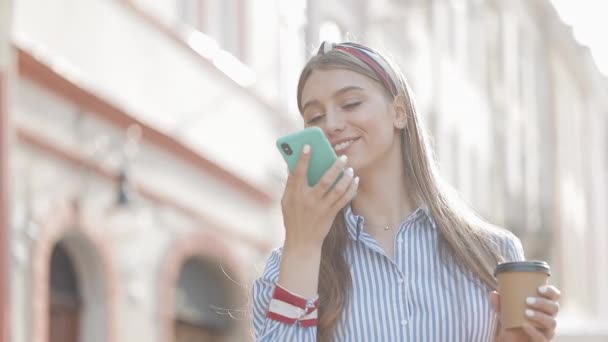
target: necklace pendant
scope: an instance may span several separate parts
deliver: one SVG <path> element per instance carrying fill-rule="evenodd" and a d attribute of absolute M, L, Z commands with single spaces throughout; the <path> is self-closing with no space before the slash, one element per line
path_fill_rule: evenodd
<path fill-rule="evenodd" d="M 390 229 L 390 226 L 388 225 L 384 227 L 385 232 L 386 231 Z"/>

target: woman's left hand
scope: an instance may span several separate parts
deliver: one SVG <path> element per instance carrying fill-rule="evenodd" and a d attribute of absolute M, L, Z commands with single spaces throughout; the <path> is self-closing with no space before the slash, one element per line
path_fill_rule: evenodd
<path fill-rule="evenodd" d="M 525 314 L 529 322 L 525 323 L 522 330 L 500 330 L 497 341 L 504 342 L 516 342 L 525 341 L 540 342 L 549 341 L 554 337 L 556 326 L 556 319 L 559 309 L 559 301 L 561 293 L 557 288 L 551 285 L 541 286 L 538 290 L 539 297 L 530 297 L 527 301 L 527 308 Z M 490 300 L 494 310 L 499 314 L 500 308 L 499 294 L 495 291 L 490 293 Z"/>

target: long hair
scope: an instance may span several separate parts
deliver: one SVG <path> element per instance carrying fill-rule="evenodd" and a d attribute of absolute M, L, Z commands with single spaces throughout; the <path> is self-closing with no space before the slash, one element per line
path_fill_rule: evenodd
<path fill-rule="evenodd" d="M 303 87 L 314 70 L 346 69 L 368 77 L 382 86 L 386 91 L 388 98 L 397 99 L 406 111 L 407 123 L 400 133 L 406 182 L 418 202 L 423 203 L 429 208 L 439 232 L 439 243 L 441 254 L 445 261 L 448 256 L 458 265 L 489 288 L 496 288 L 496 283 L 492 273 L 496 263 L 502 260 L 497 245 L 492 240 L 493 233 L 499 229 L 485 222 L 460 200 L 453 189 L 443 182 L 439 175 L 425 130 L 422 127 L 414 104 L 413 95 L 405 78 L 395 64 L 386 57 L 382 57 L 391 80 L 398 90 L 395 97 L 370 66 L 351 54 L 335 49 L 322 53 L 312 57 L 305 66 L 300 76 L 297 91 L 298 106 L 301 111 L 301 98 Z M 343 210 L 336 217 L 328 234 L 323 243 L 318 286 L 320 301 L 317 341 L 331 341 L 336 325 L 345 306 L 352 285 L 352 281 L 344 253 L 349 239 L 346 230 Z"/>

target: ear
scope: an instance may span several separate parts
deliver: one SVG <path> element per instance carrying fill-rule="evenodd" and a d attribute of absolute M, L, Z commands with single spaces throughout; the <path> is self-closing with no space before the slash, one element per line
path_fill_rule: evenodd
<path fill-rule="evenodd" d="M 394 127 L 398 129 L 404 129 L 407 124 L 407 112 L 405 102 L 405 98 L 400 94 L 395 97 L 393 103 L 393 107 L 395 111 L 394 123 Z"/>

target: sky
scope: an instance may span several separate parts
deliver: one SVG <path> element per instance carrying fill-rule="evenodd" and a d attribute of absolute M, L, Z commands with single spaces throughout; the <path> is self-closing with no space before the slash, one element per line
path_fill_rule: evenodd
<path fill-rule="evenodd" d="M 551 0 L 557 10 L 563 21 L 572 26 L 575 38 L 582 44 L 589 47 L 598 67 L 603 74 L 608 76 L 608 39 L 605 37 L 608 32 L 608 16 L 607 18 L 608 1 L 604 0 Z"/>

